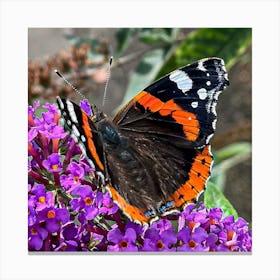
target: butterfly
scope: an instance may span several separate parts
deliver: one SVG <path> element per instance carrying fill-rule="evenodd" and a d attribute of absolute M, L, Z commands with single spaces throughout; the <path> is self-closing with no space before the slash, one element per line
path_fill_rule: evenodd
<path fill-rule="evenodd" d="M 219 95 L 229 84 L 226 68 L 223 59 L 213 57 L 205 58 L 176 70 L 163 77 L 140 92 L 119 111 L 113 119 L 108 117 L 95 106 L 92 119 L 76 104 L 68 99 L 57 97 L 57 103 L 61 117 L 64 121 L 66 128 L 79 145 L 89 162 L 96 170 L 104 175 L 106 188 L 110 193 L 112 198 L 129 219 L 139 224 L 149 224 L 162 216 L 181 211 L 190 203 L 195 203 L 200 195 L 205 190 L 205 186 L 210 175 L 213 158 L 209 142 L 213 135 L 216 128 L 216 106 Z"/>

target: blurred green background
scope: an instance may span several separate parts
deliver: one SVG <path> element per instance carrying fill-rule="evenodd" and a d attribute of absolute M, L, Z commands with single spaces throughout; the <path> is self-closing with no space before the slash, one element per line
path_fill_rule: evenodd
<path fill-rule="evenodd" d="M 103 111 L 112 117 L 117 109 L 153 81 L 175 69 L 205 57 L 217 56 L 224 59 L 229 73 L 230 86 L 220 96 L 217 108 L 218 120 L 216 133 L 212 140 L 212 149 L 214 153 L 215 161 L 212 177 L 204 196 L 204 202 L 210 207 L 223 207 L 226 213 L 241 216 L 251 223 L 252 215 L 251 141 L 252 129 L 252 48 L 251 44 L 252 30 L 248 28 L 205 28 L 199 29 L 177 28 L 97 28 L 69 28 L 65 29 L 55 28 L 30 28 L 28 35 L 28 101 L 30 105 L 36 100 L 53 103 L 57 95 L 66 96 L 78 103 L 79 98 L 53 71 L 57 69 L 93 103 L 101 106 L 103 98 L 104 86 L 107 75 L 108 62 L 110 55 L 114 57 L 107 93 L 108 98 Z"/>

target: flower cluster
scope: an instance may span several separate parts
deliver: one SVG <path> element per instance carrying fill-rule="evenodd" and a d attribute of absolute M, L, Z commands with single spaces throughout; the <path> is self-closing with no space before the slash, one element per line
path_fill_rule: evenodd
<path fill-rule="evenodd" d="M 251 251 L 252 241 L 251 230 L 248 229 L 248 223 L 240 217 L 235 221 L 233 216 L 223 217 L 223 211 L 219 208 L 207 209 L 202 203 L 197 206 L 193 204 L 187 206 L 185 210 L 170 220 L 166 217 L 148 226 L 138 225 L 124 218 L 116 203 L 111 198 L 108 192 L 98 189 L 98 178 L 96 172 L 89 164 L 77 145 L 59 124 L 59 116 L 55 105 L 47 104 L 42 106 L 45 110 L 40 117 L 36 114 L 36 109 L 40 106 L 39 102 L 35 102 L 33 107 L 29 105 L 28 114 L 28 172 L 29 176 L 28 193 L 28 246 L 30 251 L 148 251 L 188 251 L 192 252 L 227 251 Z M 90 115 L 90 105 L 84 100 L 80 105 Z"/>

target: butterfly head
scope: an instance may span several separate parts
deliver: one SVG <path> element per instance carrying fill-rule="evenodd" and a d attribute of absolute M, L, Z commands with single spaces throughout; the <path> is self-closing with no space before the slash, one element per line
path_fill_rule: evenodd
<path fill-rule="evenodd" d="M 107 116 L 99 107 L 94 104 L 93 107 L 91 104 L 91 108 L 92 114 L 93 115 L 89 116 L 92 121 L 96 123 L 97 122 L 99 122 L 104 119 L 108 117 Z"/>

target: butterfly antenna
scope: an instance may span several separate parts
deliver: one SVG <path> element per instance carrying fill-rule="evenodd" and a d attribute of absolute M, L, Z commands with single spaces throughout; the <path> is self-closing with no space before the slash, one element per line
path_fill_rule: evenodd
<path fill-rule="evenodd" d="M 86 98 L 82 93 L 67 80 L 56 68 L 54 71 L 59 77 L 63 79 L 65 83 L 71 87 L 76 93 L 84 99 Z"/>
<path fill-rule="evenodd" d="M 107 89 L 111 73 L 111 66 L 113 59 L 113 58 L 111 55 L 109 62 L 107 73 L 107 76 L 105 86 L 103 98 L 103 102 L 102 104 L 103 108 L 105 104 L 107 99 Z"/>

